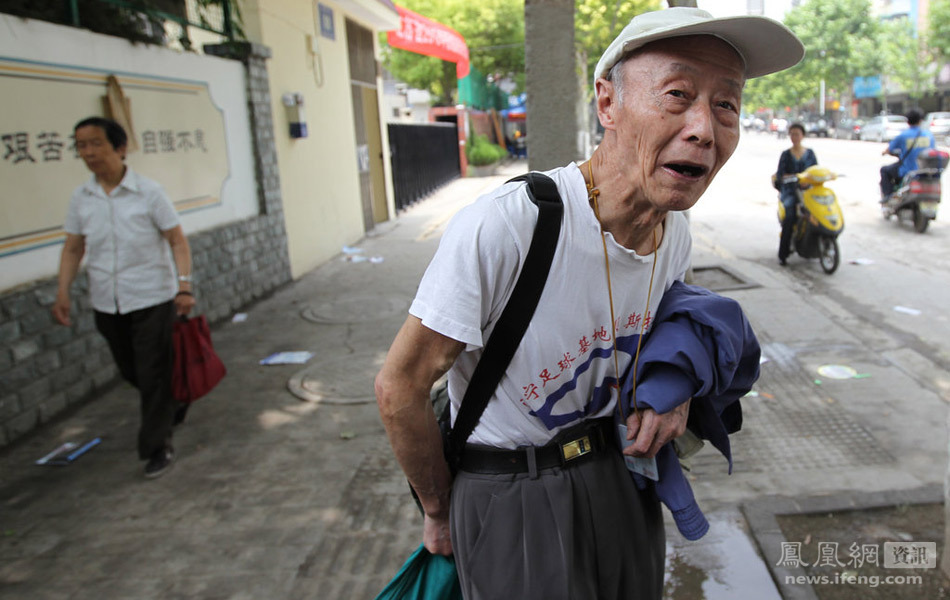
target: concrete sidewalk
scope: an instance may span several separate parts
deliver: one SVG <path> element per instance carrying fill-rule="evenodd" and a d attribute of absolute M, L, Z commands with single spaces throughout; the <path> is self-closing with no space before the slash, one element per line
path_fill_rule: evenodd
<path fill-rule="evenodd" d="M 398 328 L 446 221 L 459 208 L 526 167 L 515 161 L 493 177 L 456 180 L 363 239 L 356 254 L 343 254 L 246 310 L 247 321 L 222 323 L 213 330 L 215 344 L 230 373 L 213 393 L 197 402 L 174 438 L 178 460 L 170 473 L 155 481 L 145 481 L 134 451 L 138 419 L 136 393 L 124 383 L 0 453 L 0 598 L 57 599 L 279 598 L 372 599 L 421 541 L 421 522 L 391 453 L 373 399 L 372 381 Z M 930 498 L 944 475 L 932 468 L 934 452 L 946 453 L 942 400 L 900 370 L 877 359 L 873 348 L 883 334 L 865 330 L 858 337 L 848 327 L 848 315 L 768 265 L 725 255 L 715 243 L 717 233 L 694 223 L 697 280 L 741 300 L 768 357 L 755 397 L 744 402 L 746 428 L 734 437 L 735 475 L 726 476 L 725 462 L 713 452 L 701 451 L 691 476 L 696 495 L 713 524 L 712 532 L 699 542 L 687 542 L 668 527 L 668 597 L 758 599 L 808 597 L 809 589 L 780 589 L 773 582 L 774 553 L 779 551 L 780 532 L 770 531 L 768 503 L 799 511 L 829 498 L 859 506 L 898 492 Z M 101 437 L 103 443 L 67 467 L 36 466 L 32 463 L 61 443 Z M 814 385 L 817 365 L 842 361 L 842 355 L 870 379 Z M 314 357 L 305 365 L 260 366 L 257 361 L 278 351 L 313 351 Z M 909 388 L 915 392 L 911 418 L 880 421 L 872 417 L 890 409 Z M 797 311 L 809 320 L 786 318 Z"/>

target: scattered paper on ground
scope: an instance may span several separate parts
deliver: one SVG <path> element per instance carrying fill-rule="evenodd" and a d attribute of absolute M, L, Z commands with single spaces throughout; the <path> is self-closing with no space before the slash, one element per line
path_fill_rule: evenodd
<path fill-rule="evenodd" d="M 246 321 L 248 317 L 247 313 L 236 313 L 232 318 L 232 322 L 237 323 Z"/>
<path fill-rule="evenodd" d="M 833 379 L 858 379 L 870 377 L 870 374 L 863 374 L 859 373 L 853 368 L 851 366 L 830 364 L 821 366 L 817 370 L 819 374 L 825 377 Z"/>
<path fill-rule="evenodd" d="M 343 256 L 341 260 L 344 262 L 359 263 L 368 262 L 372 264 L 378 264 L 383 262 L 384 258 L 381 256 L 375 256 L 369 257 L 359 254 L 348 254 Z"/>
<path fill-rule="evenodd" d="M 920 310 L 902 306 L 894 306 L 893 309 L 895 311 L 910 315 L 917 316 L 921 314 Z"/>
<path fill-rule="evenodd" d="M 307 351 L 284 351 L 275 353 L 259 361 L 260 365 L 293 364 L 305 364 L 315 353 Z"/>
<path fill-rule="evenodd" d="M 34 462 L 38 465 L 68 465 L 97 445 L 102 441 L 98 437 L 81 444 L 74 442 L 66 442 L 43 457 Z"/>

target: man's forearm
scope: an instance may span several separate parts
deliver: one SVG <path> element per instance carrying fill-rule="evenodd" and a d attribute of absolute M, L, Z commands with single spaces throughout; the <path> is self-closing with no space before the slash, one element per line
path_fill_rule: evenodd
<path fill-rule="evenodd" d="M 394 383 L 387 383 L 383 372 L 377 380 L 377 396 L 381 411 L 381 416 L 396 457 L 413 488 L 416 492 L 427 515 L 439 517 L 447 515 L 451 485 L 451 476 L 443 454 L 441 435 L 432 409 L 427 390 L 400 388 Z"/>
<path fill-rule="evenodd" d="M 410 315 L 394 340 L 382 368 L 375 381 L 376 396 L 381 416 L 396 457 L 416 492 L 427 515 L 439 519 L 447 519 L 451 481 L 451 476 L 443 454 L 441 436 L 430 399 L 431 386 L 447 372 L 464 347 L 463 343 L 437 333 L 424 326 L 419 318 Z"/>

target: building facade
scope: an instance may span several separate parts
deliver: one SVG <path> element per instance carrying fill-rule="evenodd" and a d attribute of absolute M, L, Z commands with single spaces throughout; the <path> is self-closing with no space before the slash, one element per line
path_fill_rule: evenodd
<path fill-rule="evenodd" d="M 381 89 L 376 33 L 399 25 L 398 15 L 389 0 L 300 1 L 254 0 L 241 3 L 247 42 L 210 43 L 197 53 L 141 44 L 64 25 L 0 15 L 0 76 L 5 84 L 0 121 L 0 170 L 8 192 L 0 197 L 0 391 L 0 447 L 11 443 L 72 405 L 89 400 L 116 381 L 117 373 L 105 343 L 95 330 L 83 271 L 74 286 L 74 326 L 56 326 L 50 315 L 63 236 L 62 227 L 71 190 L 90 177 L 71 142 L 72 126 L 84 116 L 123 114 L 130 132 L 129 165 L 163 185 L 178 211 L 192 248 L 199 310 L 212 321 L 221 320 L 338 254 L 343 245 L 354 243 L 376 224 L 395 215 L 386 132 L 379 110 Z"/>

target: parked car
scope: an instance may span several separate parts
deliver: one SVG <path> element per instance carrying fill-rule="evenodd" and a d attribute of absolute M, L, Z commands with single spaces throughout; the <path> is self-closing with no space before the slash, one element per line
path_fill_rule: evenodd
<path fill-rule="evenodd" d="M 787 119 L 781 118 L 773 118 L 769 126 L 770 132 L 774 132 L 779 138 L 783 138 L 787 135 L 788 127 L 789 123 Z"/>
<path fill-rule="evenodd" d="M 818 137 L 829 137 L 829 132 L 828 121 L 824 118 L 817 118 L 806 120 L 804 124 L 806 135 L 810 135 Z"/>
<path fill-rule="evenodd" d="M 950 112 L 932 112 L 926 114 L 921 123 L 922 130 L 930 131 L 936 139 L 940 139 L 950 134 Z"/>
<path fill-rule="evenodd" d="M 844 118 L 834 127 L 834 137 L 840 139 L 859 140 L 862 128 L 865 123 L 865 119 L 860 119 Z"/>
<path fill-rule="evenodd" d="M 860 135 L 860 139 L 866 141 L 889 142 L 901 132 L 909 128 L 907 118 L 901 115 L 881 115 L 872 118 L 863 126 Z"/>

